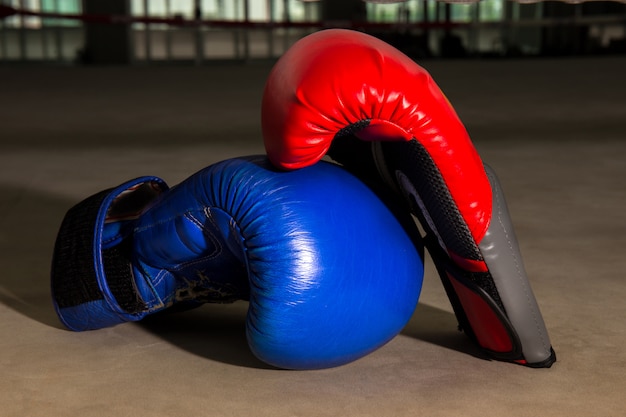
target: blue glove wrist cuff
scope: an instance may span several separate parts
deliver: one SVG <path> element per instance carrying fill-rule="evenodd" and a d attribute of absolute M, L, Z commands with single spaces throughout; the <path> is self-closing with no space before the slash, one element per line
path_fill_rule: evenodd
<path fill-rule="evenodd" d="M 121 253 L 120 248 L 125 232 L 134 221 L 167 186 L 160 178 L 149 176 L 128 181 L 117 187 L 100 192 L 80 202 L 68 211 L 61 225 L 55 245 L 51 273 L 51 282 L 54 307 L 60 319 L 69 329 L 77 331 L 96 329 L 115 325 L 123 322 L 139 320 L 144 316 L 141 299 L 134 290 L 134 285 L 130 265 Z"/>

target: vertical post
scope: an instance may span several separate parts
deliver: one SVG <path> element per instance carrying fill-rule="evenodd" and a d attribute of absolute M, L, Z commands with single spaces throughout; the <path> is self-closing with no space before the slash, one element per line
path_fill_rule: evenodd
<path fill-rule="evenodd" d="M 195 65 L 201 65 L 204 59 L 204 42 L 202 28 L 201 24 L 202 16 L 202 9 L 201 0 L 195 0 L 194 8 L 195 30 Z"/>
<path fill-rule="evenodd" d="M 24 61 L 27 57 L 26 31 L 25 22 L 25 16 L 22 14 L 20 14 L 19 23 L 20 26 L 19 31 L 19 50 L 20 60 Z M 24 0 L 19 0 L 19 6 L 22 10 L 24 7 Z"/>
<path fill-rule="evenodd" d="M 430 34 L 431 30 L 428 26 L 429 20 L 429 15 L 428 0 L 422 0 L 423 13 L 422 16 L 422 21 L 425 25 L 422 33 L 422 46 L 424 53 L 428 53 L 430 50 Z"/>
<path fill-rule="evenodd" d="M 451 5 L 450 3 L 446 3 L 444 4 L 446 29 L 445 30 L 446 36 L 450 36 L 451 34 L 451 27 L 450 25 L 452 20 L 451 19 Z"/>
<path fill-rule="evenodd" d="M 166 57 L 168 61 L 172 61 L 172 35 L 171 31 L 172 31 L 171 26 L 168 26 L 166 30 L 166 46 L 165 44 L 166 50 Z M 167 18 L 171 18 L 171 0 L 165 0 L 165 8 L 166 16 Z"/>
<path fill-rule="evenodd" d="M 471 53 L 475 55 L 479 52 L 479 41 L 480 37 L 479 32 L 481 30 L 480 19 L 480 2 L 473 3 L 472 24 L 470 27 L 470 34 L 469 34 L 471 49 Z"/>
<path fill-rule="evenodd" d="M 512 4 L 512 18 L 513 26 L 512 24 L 511 43 L 510 47 L 515 48 L 519 48 L 519 37 L 520 39 L 519 33 L 520 11 L 520 4 L 516 2 Z"/>
<path fill-rule="evenodd" d="M 443 18 L 445 25 L 443 37 L 439 39 L 439 55 L 442 57 L 454 57 L 455 53 L 453 45 L 452 33 L 450 25 L 451 23 L 451 7 L 450 3 L 442 3 L 443 11 Z"/>
<path fill-rule="evenodd" d="M 291 15 L 290 14 L 289 0 L 283 0 L 283 21 L 286 23 L 290 22 Z M 290 42 L 289 41 L 289 36 L 290 28 L 286 26 L 284 29 L 283 34 L 283 50 L 286 51 L 289 47 Z"/>
<path fill-rule="evenodd" d="M 235 56 L 235 60 L 240 58 L 240 30 L 236 28 L 232 28 L 233 42 Z M 234 15 L 235 19 L 239 19 L 239 0 L 234 0 Z"/>
<path fill-rule="evenodd" d="M 150 62 L 152 59 L 151 35 L 150 24 L 146 23 L 144 25 L 144 40 L 145 56 L 146 62 Z M 143 3 L 144 13 L 144 17 L 147 18 L 149 17 L 149 0 L 144 0 Z"/>
<path fill-rule="evenodd" d="M 0 20 L 0 52 L 2 56 L 2 60 L 7 60 L 7 46 L 6 33 L 7 33 L 4 20 Z"/>
<path fill-rule="evenodd" d="M 275 29 L 272 27 L 270 27 L 267 32 L 268 54 L 267 58 L 273 58 L 274 54 L 274 33 Z M 266 0 L 266 4 L 267 12 L 269 18 L 268 21 L 273 24 L 274 20 L 274 0 Z"/>
<path fill-rule="evenodd" d="M 55 25 L 54 29 L 55 33 L 55 39 L 56 57 L 58 62 L 63 62 L 63 36 L 62 27 L 59 20 L 55 18 Z M 56 13 L 60 12 L 59 0 L 54 0 L 53 5 L 55 14 Z"/>
<path fill-rule="evenodd" d="M 502 14 L 503 16 L 501 28 L 500 32 L 500 36 L 502 40 L 502 54 L 505 55 L 508 53 L 509 43 L 509 39 L 511 27 L 511 11 L 509 1 L 504 0 L 502 4 L 503 9 Z"/>
<path fill-rule="evenodd" d="M 86 63 L 97 65 L 106 65 L 110 64 L 125 65 L 130 63 L 132 58 L 132 37 L 130 24 L 109 24 L 94 22 L 87 22 L 84 24 L 85 38 L 85 54 L 84 58 Z M 83 12 L 86 14 L 130 15 L 129 2 L 126 0 L 83 0 L 82 4 Z"/>
<path fill-rule="evenodd" d="M 249 60 L 250 56 L 250 44 L 249 29 L 247 28 L 243 30 L 244 42 L 244 60 Z M 244 4 L 244 21 L 247 25 L 250 21 L 249 0 L 243 0 Z"/>
<path fill-rule="evenodd" d="M 48 31 L 48 27 L 47 23 L 49 20 L 45 18 L 40 18 L 40 24 L 39 33 L 41 36 L 41 41 L 43 58 L 45 61 L 49 60 L 50 53 L 49 52 L 49 48 L 46 35 Z M 43 12 L 46 10 L 42 10 L 41 4 L 40 2 L 39 11 Z"/>

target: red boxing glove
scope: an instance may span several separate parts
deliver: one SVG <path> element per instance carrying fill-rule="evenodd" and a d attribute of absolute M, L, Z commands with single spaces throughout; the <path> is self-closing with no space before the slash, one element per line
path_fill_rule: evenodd
<path fill-rule="evenodd" d="M 339 29 L 329 29 L 312 34 L 296 42 L 277 62 L 266 83 L 262 104 L 262 127 L 266 150 L 270 160 L 279 168 L 296 169 L 314 164 L 327 154 L 367 182 L 378 181 L 401 193 L 427 232 L 426 242 L 463 330 L 492 357 L 536 367 L 550 367 L 555 360 L 545 326 L 528 282 L 502 192 L 494 172 L 483 164 L 456 112 L 427 72 L 408 57 L 385 42 L 361 32 Z"/>
<path fill-rule="evenodd" d="M 480 159 L 464 127 L 442 92 L 425 70 L 395 48 L 374 37 L 355 31 L 334 29 L 318 32 L 301 40 L 288 50 L 273 69 L 267 81 L 262 106 L 262 124 L 266 150 L 270 159 L 276 166 L 287 169 L 301 168 L 315 163 L 327 153 L 335 136 L 351 130 L 358 139 L 369 141 L 409 141 L 414 138 L 420 141 L 442 172 L 452 195 L 476 240 L 480 240 L 487 228 L 491 212 L 491 190 Z"/>

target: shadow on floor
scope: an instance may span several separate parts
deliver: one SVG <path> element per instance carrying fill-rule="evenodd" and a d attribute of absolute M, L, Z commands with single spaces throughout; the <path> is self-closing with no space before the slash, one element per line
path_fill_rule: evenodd
<path fill-rule="evenodd" d="M 466 354 L 481 359 L 489 360 L 489 357 L 482 352 L 464 333 L 458 330 L 458 322 L 454 313 L 432 306 L 423 303 L 419 303 L 414 313 L 412 318 L 403 330 L 401 334 L 451 350 Z"/>
<path fill-rule="evenodd" d="M 144 319 L 138 325 L 170 344 L 198 356 L 220 362 L 243 367 L 262 369 L 277 369 L 257 359 L 250 350 L 247 343 L 245 325 L 248 302 L 236 302 L 232 304 L 207 304 L 193 310 L 178 313 L 165 311 Z"/>

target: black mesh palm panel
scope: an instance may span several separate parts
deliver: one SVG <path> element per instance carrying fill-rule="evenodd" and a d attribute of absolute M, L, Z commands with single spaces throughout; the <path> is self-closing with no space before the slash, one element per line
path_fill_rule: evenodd
<path fill-rule="evenodd" d="M 52 266 L 52 291 L 59 308 L 72 307 L 89 302 L 104 299 L 98 286 L 93 259 L 93 245 L 96 215 L 85 215 L 96 213 L 104 200 L 111 190 L 106 190 L 90 197 L 68 210 L 62 222 L 55 244 Z"/>
<path fill-rule="evenodd" d="M 424 147 L 416 139 L 409 142 L 381 142 L 385 161 L 391 177 L 395 179 L 395 172 L 399 171 L 403 173 L 411 180 L 426 208 L 447 248 L 463 258 L 474 260 L 482 260 L 481 254 L 444 181 L 438 168 Z M 364 120 L 343 129 L 337 134 L 328 153 L 330 157 L 343 165 L 360 178 L 369 178 L 377 174 L 376 164 L 372 155 L 370 143 L 360 140 L 351 134 L 357 130 L 366 126 L 369 121 Z"/>
<path fill-rule="evenodd" d="M 449 250 L 466 259 L 475 260 L 482 260 L 482 256 L 465 221 L 462 217 L 437 166 L 423 145 L 416 140 L 406 142 L 388 142 L 382 143 L 382 149 L 386 163 L 393 178 L 395 178 L 395 172 L 399 171 L 405 174 L 414 186 L 444 243 Z"/>

